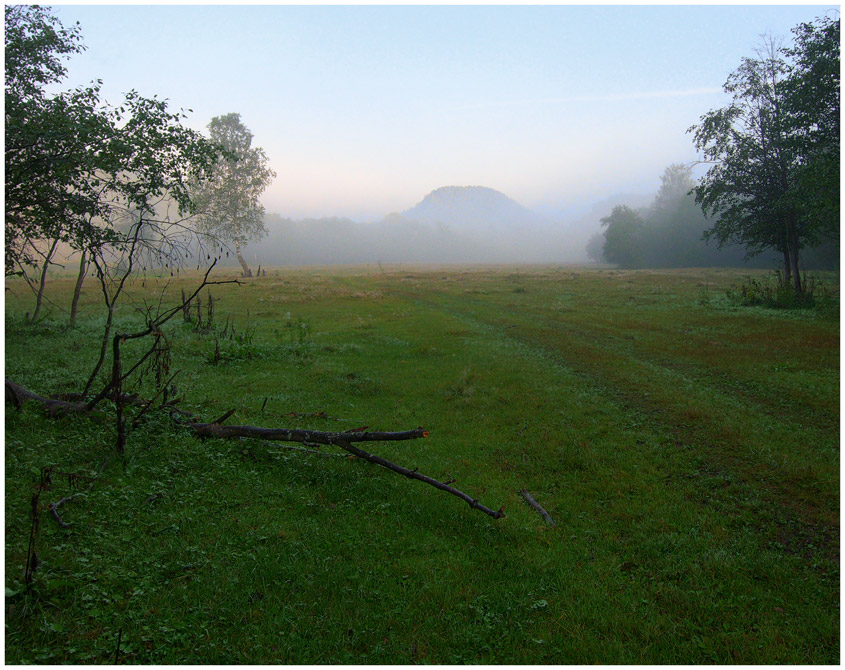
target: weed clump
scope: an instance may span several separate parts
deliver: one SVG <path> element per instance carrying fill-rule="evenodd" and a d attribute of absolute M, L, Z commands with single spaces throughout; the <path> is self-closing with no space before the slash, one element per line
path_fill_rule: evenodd
<path fill-rule="evenodd" d="M 743 284 L 729 288 L 726 293 L 728 300 L 737 306 L 760 306 L 776 309 L 815 309 L 826 315 L 838 311 L 838 302 L 827 285 L 817 278 L 804 275 L 801 282 L 801 293 L 797 292 L 792 284 L 787 280 L 782 272 L 780 270 L 760 281 L 747 275 Z"/>

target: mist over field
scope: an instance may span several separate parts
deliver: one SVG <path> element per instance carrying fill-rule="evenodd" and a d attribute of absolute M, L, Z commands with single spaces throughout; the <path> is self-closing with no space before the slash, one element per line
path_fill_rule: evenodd
<path fill-rule="evenodd" d="M 354 220 L 348 217 L 290 218 L 273 212 L 264 216 L 268 236 L 246 248 L 246 258 L 255 266 L 402 263 L 553 263 L 578 264 L 602 262 L 595 249 L 590 253 L 590 240 L 603 234 L 601 219 L 608 216 L 616 206 L 623 205 L 646 211 L 656 196 L 642 193 L 620 193 L 553 213 L 541 214 L 522 205 L 501 192 L 483 186 L 450 186 L 436 189 L 405 210 L 388 214 L 379 220 Z M 700 231 L 695 229 L 691 244 L 708 257 L 698 265 L 745 266 L 744 253 L 735 247 L 720 251 L 700 240 Z M 773 267 L 776 259 L 770 254 L 753 260 L 752 267 Z"/>

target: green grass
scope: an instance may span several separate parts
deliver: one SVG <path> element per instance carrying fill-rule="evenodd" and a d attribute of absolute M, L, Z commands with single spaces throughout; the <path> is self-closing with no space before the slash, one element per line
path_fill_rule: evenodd
<path fill-rule="evenodd" d="M 516 664 L 839 663 L 839 323 L 825 312 L 736 307 L 724 293 L 747 273 L 713 270 L 621 272 L 558 268 L 388 268 L 378 274 L 367 268 L 273 270 L 240 286 L 213 287 L 218 328 L 229 318 L 246 338 L 220 341 L 221 359 L 214 361 L 215 339 L 175 319 L 167 328 L 185 408 L 209 420 L 235 408 L 229 423 L 341 430 L 367 425 L 373 430 L 429 429 L 426 440 L 368 444 L 371 452 L 454 485 L 508 516 L 496 521 L 441 492 L 354 458 L 313 455 L 255 441 L 198 440 L 155 416 L 129 436 L 125 468 L 113 454 L 113 430 L 85 417 L 47 419 L 34 404 L 6 411 L 6 660 L 11 663 L 89 663 L 113 661 L 120 633 L 122 663 L 512 663 Z M 20 283 L 7 281 L 6 376 L 39 393 L 78 391 L 96 356 L 100 298 L 93 282 L 85 286 L 81 324 L 71 331 L 59 311 L 35 327 L 23 323 L 31 300 Z M 30 502 L 43 466 L 92 475 L 108 459 L 102 483 L 61 509 L 65 530 L 43 509 L 36 544 L 42 564 L 29 591 L 22 582 L 30 525 Z M 558 525 L 550 527 L 517 494 L 524 487 L 547 509 Z M 49 296 L 59 305 L 68 304 L 73 278 L 54 279 Z M 71 484 L 57 477 L 42 499 L 54 501 L 72 493 Z M 158 289 L 150 278 L 132 289 L 136 301 Z M 174 304 L 191 277 L 169 285 L 166 299 Z M 128 301 L 117 316 L 134 319 Z"/>

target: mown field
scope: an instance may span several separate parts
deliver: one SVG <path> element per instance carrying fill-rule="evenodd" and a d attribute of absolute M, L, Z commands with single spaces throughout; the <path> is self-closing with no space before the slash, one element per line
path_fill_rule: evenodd
<path fill-rule="evenodd" d="M 114 454 L 114 428 L 88 417 L 48 418 L 32 401 L 5 413 L 6 662 L 15 663 L 132 663 L 380 663 L 831 664 L 839 663 L 840 339 L 838 314 L 736 307 L 724 294 L 744 273 L 718 270 L 630 272 L 559 267 L 373 268 L 273 269 L 240 285 L 213 286 L 215 329 L 201 333 L 179 317 L 166 326 L 184 409 L 210 421 L 235 408 L 227 423 L 340 431 L 360 427 L 388 431 L 426 427 L 428 439 L 361 445 L 390 460 L 454 485 L 507 517 L 495 521 L 454 497 L 353 457 L 307 453 L 256 440 L 198 440 L 155 413 L 129 435 L 125 463 Z M 57 308 L 39 325 L 24 323 L 33 299 L 21 282 L 6 281 L 5 376 L 42 395 L 78 391 L 96 358 L 103 318 L 99 288 L 89 280 L 76 329 Z M 99 478 L 93 486 L 56 475 L 42 498 L 34 540 L 40 562 L 30 589 L 22 581 L 32 523 L 31 502 L 43 467 Z M 134 306 L 157 298 L 166 281 L 148 278 L 135 284 L 117 316 L 121 324 L 140 323 Z M 69 305 L 73 278 L 49 283 L 48 297 L 64 309 Z M 172 305 L 199 278 L 197 274 L 169 282 L 163 301 Z M 528 490 L 556 522 L 551 526 L 519 496 Z M 84 494 L 61 506 L 62 528 L 46 506 L 78 491 Z"/>

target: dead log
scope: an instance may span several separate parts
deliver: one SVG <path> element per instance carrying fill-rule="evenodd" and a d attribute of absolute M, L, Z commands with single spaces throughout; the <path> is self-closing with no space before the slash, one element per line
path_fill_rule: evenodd
<path fill-rule="evenodd" d="M 552 528 L 557 526 L 551 517 L 544 508 L 540 506 L 532 496 L 523 488 L 519 493 L 544 519 Z"/>
<path fill-rule="evenodd" d="M 46 398 L 35 393 L 5 378 L 6 400 L 20 408 L 25 400 L 34 400 L 42 404 L 50 415 L 56 417 L 74 413 L 87 413 L 87 408 L 86 403 L 70 401 L 52 398 Z"/>

